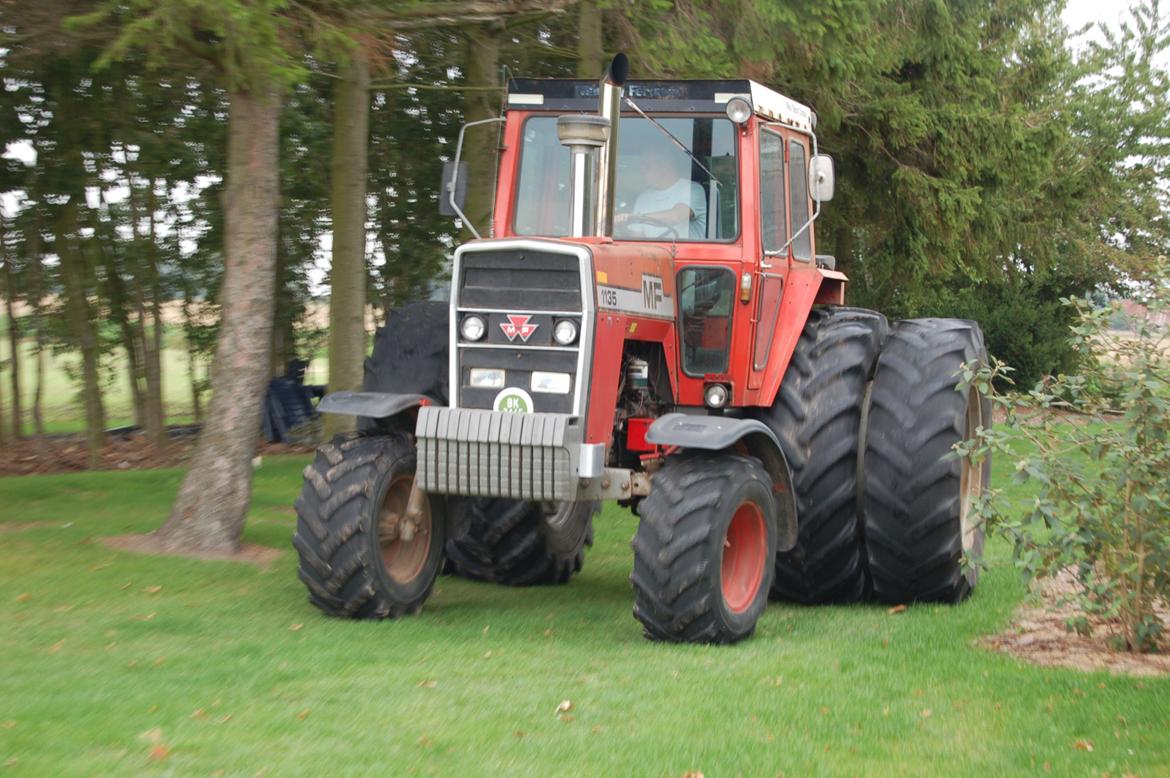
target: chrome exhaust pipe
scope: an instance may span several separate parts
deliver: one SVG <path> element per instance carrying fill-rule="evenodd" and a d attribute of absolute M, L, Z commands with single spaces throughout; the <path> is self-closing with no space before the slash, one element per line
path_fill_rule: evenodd
<path fill-rule="evenodd" d="M 618 53 L 609 64 L 599 83 L 599 115 L 610 123 L 608 136 L 598 151 L 594 173 L 596 180 L 595 222 L 593 235 L 612 237 L 613 231 L 615 200 L 615 185 L 622 90 L 628 76 L 629 67 L 628 58 L 622 53 Z"/>

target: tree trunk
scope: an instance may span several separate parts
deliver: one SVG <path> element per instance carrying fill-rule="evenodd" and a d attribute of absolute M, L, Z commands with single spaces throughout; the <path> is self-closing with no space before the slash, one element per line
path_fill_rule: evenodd
<path fill-rule="evenodd" d="M 328 387 L 330 392 L 361 389 L 366 343 L 364 324 L 366 279 L 365 251 L 367 208 L 367 158 L 369 111 L 369 67 L 366 53 L 359 45 L 353 51 L 338 80 L 334 100 L 334 130 L 331 173 L 332 257 L 328 352 L 329 366 Z M 354 426 L 354 417 L 329 414 L 325 416 L 325 434 L 327 439 Z"/>
<path fill-rule="evenodd" d="M 500 45 L 503 29 L 497 22 L 474 27 L 470 32 L 467 59 L 467 86 L 478 88 L 468 91 L 465 102 L 465 121 L 469 122 L 499 116 L 501 93 L 479 88 L 499 86 L 498 78 Z M 498 126 L 486 125 L 473 128 L 465 135 L 464 157 L 468 163 L 468 185 L 465 212 L 471 222 L 483 235 L 487 236 L 494 197 L 495 178 L 498 149 Z M 464 229 L 464 239 L 474 238 L 470 230 Z"/>
<path fill-rule="evenodd" d="M 186 476 L 167 522 L 154 533 L 161 550 L 190 553 L 230 554 L 237 551 L 250 503 L 254 455 L 259 434 L 264 389 L 268 376 L 275 279 L 275 238 L 279 196 L 278 135 L 281 100 L 275 85 L 267 85 L 253 92 L 232 91 L 230 97 L 224 203 L 225 271 L 221 294 L 221 323 L 212 370 L 210 407 Z"/>
<path fill-rule="evenodd" d="M 11 392 L 12 434 L 14 439 L 19 440 L 23 435 L 23 416 L 21 398 L 20 365 L 21 361 L 20 348 L 21 338 L 19 324 L 15 316 L 14 299 L 16 292 L 10 258 L 4 262 L 5 278 L 5 300 L 10 348 Z"/>
<path fill-rule="evenodd" d="M 66 312 L 70 328 L 79 345 L 82 356 L 83 394 L 87 433 L 88 466 L 92 468 L 99 465 L 103 446 L 105 421 L 99 374 L 100 346 L 92 319 L 85 287 L 84 261 L 78 243 L 78 220 L 79 198 L 73 194 L 61 208 L 57 234 L 56 249 L 60 260 L 65 289 Z"/>
<path fill-rule="evenodd" d="M 595 0 L 581 0 L 578 7 L 578 16 L 577 77 L 594 80 L 601 78 L 603 65 L 602 12 Z"/>
<path fill-rule="evenodd" d="M 155 215 L 157 208 L 154 178 L 148 178 L 147 202 L 149 231 L 147 249 L 144 255 L 146 262 L 146 281 L 149 285 L 151 297 L 149 315 L 152 322 L 150 337 L 146 339 L 145 324 L 145 310 L 143 314 L 143 339 L 147 390 L 146 407 L 146 434 L 157 452 L 163 452 L 167 444 L 167 433 L 162 393 L 163 393 L 161 360 L 162 342 L 162 327 L 160 301 L 161 291 L 160 284 L 156 221 Z"/>
<path fill-rule="evenodd" d="M 34 337 L 35 375 L 35 386 L 31 411 L 35 434 L 43 450 L 45 446 L 45 434 L 42 409 L 42 402 L 45 371 L 44 360 L 44 351 L 47 341 L 44 320 L 43 306 L 44 286 L 41 250 L 41 230 L 37 217 L 40 212 L 36 211 L 31 226 L 26 231 L 26 251 L 28 275 L 28 291 L 26 298 L 32 308 L 32 322 Z"/>
<path fill-rule="evenodd" d="M 116 241 L 115 229 L 111 221 L 104 221 L 95 216 L 90 223 L 99 239 L 95 242 L 105 270 L 105 292 L 109 318 L 118 325 L 122 343 L 127 359 L 127 376 L 131 392 L 135 425 L 141 427 L 145 425 L 145 408 L 142 385 L 141 351 L 136 329 L 131 322 L 126 286 L 113 247 Z"/>
<path fill-rule="evenodd" d="M 197 374 L 198 362 L 195 349 L 190 336 L 193 326 L 191 307 L 191 291 L 188 284 L 184 284 L 184 294 L 182 308 L 185 324 L 185 344 L 187 353 L 188 371 L 192 400 L 194 422 L 198 424 L 202 421 L 201 393 Z"/>

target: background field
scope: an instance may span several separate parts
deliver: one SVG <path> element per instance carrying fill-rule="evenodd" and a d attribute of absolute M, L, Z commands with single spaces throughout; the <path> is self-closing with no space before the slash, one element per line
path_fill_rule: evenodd
<path fill-rule="evenodd" d="M 176 470 L 0 478 L 0 762 L 10 774 L 227 775 L 369 774 L 388 775 L 679 775 L 694 769 L 707 775 L 1170 775 L 1170 682 L 1030 667 L 973 645 L 978 638 L 1003 628 L 1024 592 L 1000 543 L 991 544 L 992 568 L 972 601 L 960 607 L 918 606 L 893 616 L 883 607 L 806 608 L 772 605 L 753 640 L 728 648 L 661 645 L 644 641 L 630 613 L 631 515 L 611 507 L 602 515 L 584 573 L 566 588 L 514 590 L 444 577 L 421 616 L 397 622 L 357 623 L 326 619 L 307 604 L 290 545 L 302 457 L 267 459 L 260 470 L 246 540 L 282 550 L 273 568 L 135 556 L 109 550 L 97 542 L 102 536 L 150 530 L 162 521 L 180 479 Z M 563 699 L 573 703 L 566 717 L 554 714 Z"/>

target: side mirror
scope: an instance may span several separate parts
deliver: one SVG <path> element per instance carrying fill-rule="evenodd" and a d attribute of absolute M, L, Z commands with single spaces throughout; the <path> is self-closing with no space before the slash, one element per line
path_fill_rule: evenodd
<path fill-rule="evenodd" d="M 467 161 L 460 161 L 457 166 L 453 161 L 447 161 L 443 163 L 442 178 L 439 193 L 439 213 L 444 216 L 463 216 L 460 212 L 464 207 L 467 195 L 468 165 Z M 455 207 L 451 205 L 451 195 L 454 191 Z"/>
<path fill-rule="evenodd" d="M 831 201 L 835 191 L 835 171 L 833 159 L 829 155 L 819 154 L 811 158 L 809 169 L 810 194 L 813 201 L 819 203 Z"/>

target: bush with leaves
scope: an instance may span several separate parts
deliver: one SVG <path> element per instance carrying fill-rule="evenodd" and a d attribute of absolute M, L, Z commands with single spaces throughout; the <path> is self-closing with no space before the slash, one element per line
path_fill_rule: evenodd
<path fill-rule="evenodd" d="M 1065 300 L 1079 316 L 1069 343 L 1082 359 L 1077 374 L 1051 377 L 1023 395 L 994 394 L 993 400 L 1006 415 L 1006 421 L 980 433 L 976 441 L 959 449 L 958 455 L 978 460 L 994 451 L 1016 461 L 1014 481 L 1035 485 L 1035 494 L 1021 505 L 994 488 L 985 493 L 978 510 L 984 520 L 1013 543 L 1015 563 L 1026 578 L 1053 576 L 1067 569 L 1076 574 L 1078 615 L 1068 626 L 1085 634 L 1101 623 L 1116 628 L 1110 642 L 1129 651 L 1154 651 L 1164 644 L 1165 609 L 1170 601 L 1170 326 L 1170 266 L 1163 259 L 1144 289 L 1145 315 L 1126 315 L 1127 332 L 1109 328 L 1120 314 L 1117 306 L 1096 308 L 1083 300 Z M 999 362 L 987 370 L 965 369 L 962 382 L 987 389 L 1010 370 Z"/>

